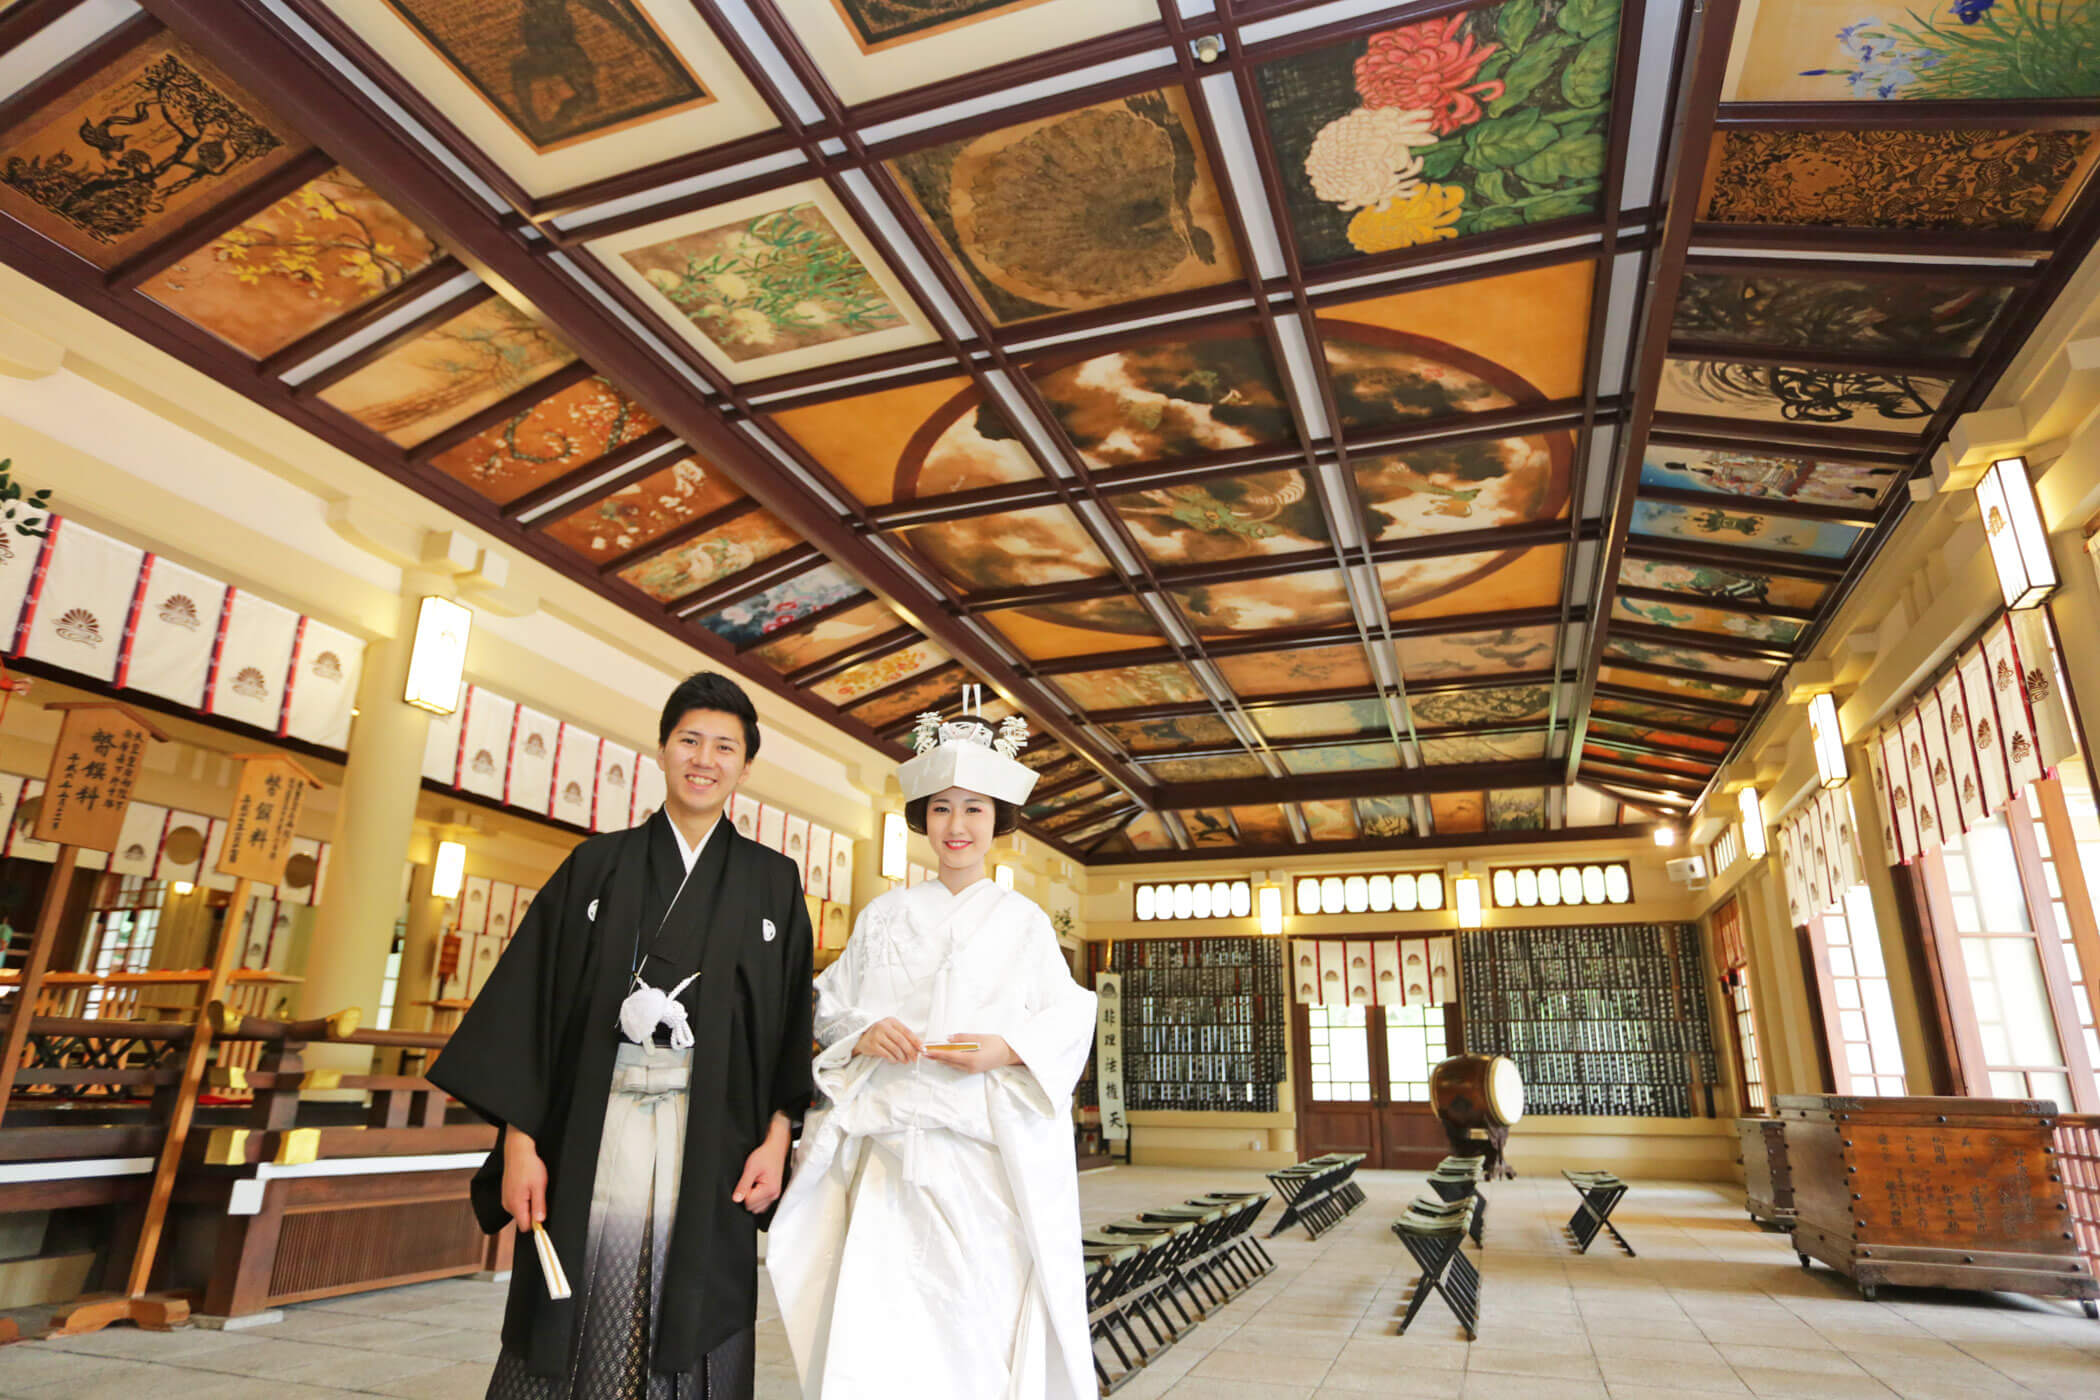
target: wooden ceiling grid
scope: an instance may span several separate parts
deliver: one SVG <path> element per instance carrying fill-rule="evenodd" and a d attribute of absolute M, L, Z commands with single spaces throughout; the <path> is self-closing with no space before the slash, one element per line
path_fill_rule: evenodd
<path fill-rule="evenodd" d="M 1803 99 L 1735 0 L 1466 0 L 1353 13 L 1350 5 L 1055 0 L 1061 43 L 981 71 L 913 70 L 936 81 L 849 104 L 844 63 L 811 47 L 817 25 L 871 24 L 860 5 L 776 0 L 619 0 L 620 42 L 655 39 L 691 92 L 733 104 L 720 80 L 708 94 L 665 33 L 705 33 L 771 125 L 564 184 L 475 140 L 440 82 L 406 77 L 379 31 L 429 4 L 402 0 L 350 11 L 323 0 L 153 0 L 0 101 L 0 158 L 43 141 L 48 109 L 164 31 L 250 93 L 298 150 L 266 174 L 150 222 L 108 263 L 0 197 L 0 256 L 774 692 L 894 753 L 918 709 L 981 679 L 1041 733 L 1027 829 L 1067 855 L 1148 859 L 1315 842 L 1325 851 L 1580 827 L 1570 805 L 1583 789 L 1610 796 L 1580 821 L 1688 811 L 1773 701 L 1784 666 L 1814 642 L 1908 503 L 1903 484 L 2001 372 L 2100 230 L 2100 202 L 2085 185 L 2100 108 L 2092 92 L 1889 101 Z M 1168 218 L 1197 279 L 1033 302 L 912 187 L 901 161 L 993 160 L 1038 133 L 1071 134 L 1103 103 L 1177 142 Z M 815 331 L 798 363 L 750 372 L 656 281 L 617 274 L 613 239 L 806 196 L 819 257 L 835 247 L 910 342 L 857 354 Z M 434 245 L 425 263 L 257 355 L 158 300 L 177 271 L 341 166 Z M 1948 143 L 1970 129 L 2035 145 L 2066 171 L 2032 226 L 1902 228 L 1724 218 L 1736 141 L 1778 162 L 1813 141 Z M 1035 473 L 939 491 L 869 490 L 865 470 L 798 437 L 787 416 L 854 415 L 954 384 L 973 436 L 990 420 Z M 523 314 L 539 360 L 403 445 L 335 403 L 468 317 Z M 1364 472 L 1397 462 L 1403 499 L 1438 494 L 1464 519 L 1476 500 L 1413 465 L 1463 453 L 1503 485 L 1510 442 L 1561 447 L 1565 505 L 1467 530 L 1386 528 Z M 1078 434 L 1089 413 L 1131 410 L 1147 361 L 1204 414 L 1274 392 L 1273 437 L 1238 429 L 1097 460 Z M 642 426 L 572 458 L 570 438 L 522 486 L 479 489 L 451 467 L 568 395 L 614 401 Z M 1504 363 L 1547 364 L 1507 313 L 1485 332 L 1450 318 L 1572 272 L 1588 289 L 1550 393 Z M 1311 512 L 1280 553 L 1247 542 L 1278 531 L 1232 509 L 1264 475 Z M 0 17 L 0 56 L 85 14 L 77 0 L 25 0 Z M 1003 530 L 1063 545 L 1032 577 L 958 552 Z M 1401 364 L 1442 396 L 1366 416 L 1363 377 Z M 953 20 L 1008 43 L 1032 7 L 956 0 Z M 1157 558 L 1122 505 L 1142 494 L 1178 523 Z M 1383 185 L 1341 198 L 1346 240 L 1306 211 L 1367 171 Z M 656 521 L 579 554 L 579 519 Z M 806 298 L 758 344 L 837 321 Z M 440 54 L 466 84 L 501 32 Z M 512 130 L 553 122 L 514 75 Z M 125 136 L 88 115 L 79 136 L 114 162 Z M 1400 346 L 1343 385 L 1340 367 L 1365 344 Z M 669 476 L 713 505 L 642 501 Z M 575 56 L 600 62 L 609 31 L 574 28 Z M 1513 584 L 1536 552 L 1558 587 Z M 1396 52 L 1432 65 L 1397 79 L 1377 66 Z M 1332 71 L 1359 44 L 1352 89 L 1337 98 Z M 971 218 L 1014 220 L 976 184 Z M 1364 158 L 1402 141 L 1402 178 Z M 1457 582 L 1386 586 L 1416 567 Z M 1326 587 L 1333 615 L 1291 622 Z M 1352 103 L 1308 141 L 1324 101 Z M 1225 382 L 1235 344 L 1255 377 Z"/>

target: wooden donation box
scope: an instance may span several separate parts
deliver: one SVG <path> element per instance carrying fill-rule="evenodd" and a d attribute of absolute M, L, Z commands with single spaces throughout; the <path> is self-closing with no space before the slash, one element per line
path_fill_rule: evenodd
<path fill-rule="evenodd" d="M 1752 1219 L 1767 1227 L 1788 1228 L 1795 1222 L 1796 1213 L 1794 1186 L 1786 1149 L 1785 1122 L 1770 1117 L 1745 1117 L 1737 1120 L 1748 1213 Z"/>
<path fill-rule="evenodd" d="M 2100 1286 L 2079 1249 L 2053 1138 L 2060 1116 L 2049 1101 L 1940 1097 L 1782 1096 L 1776 1099 L 1795 1196 L 1794 1245 L 1805 1268 L 1813 1257 L 1851 1277 L 1869 1300 L 1881 1284 L 2011 1291 L 2084 1300 L 2090 1314 Z"/>

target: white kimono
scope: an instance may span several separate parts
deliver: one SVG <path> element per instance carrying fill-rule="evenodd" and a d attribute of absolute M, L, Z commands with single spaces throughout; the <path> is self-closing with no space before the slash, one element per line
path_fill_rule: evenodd
<path fill-rule="evenodd" d="M 1093 1040 L 1095 996 L 1074 983 L 1047 917 L 1035 903 L 986 879 L 955 896 L 936 880 L 881 895 L 862 912 L 843 955 L 817 979 L 815 1078 L 828 1105 L 807 1118 L 794 1174 L 768 1236 L 767 1260 L 806 1400 L 1091 1400 L 1097 1393 L 1086 1314 L 1070 1099 Z M 904 1066 L 852 1051 L 863 1030 L 891 1015 L 930 1043 L 965 1031 L 1003 1035 L 1024 1063 L 970 1075 L 928 1059 Z"/>

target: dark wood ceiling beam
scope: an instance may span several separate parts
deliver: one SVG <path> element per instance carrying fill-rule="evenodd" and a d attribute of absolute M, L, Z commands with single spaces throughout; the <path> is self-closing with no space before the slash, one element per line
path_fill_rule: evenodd
<path fill-rule="evenodd" d="M 260 214 L 312 180 L 335 168 L 336 162 L 325 152 L 313 147 L 260 180 L 228 198 L 209 205 L 108 271 L 103 279 L 112 292 L 131 291 L 208 242 Z"/>
<path fill-rule="evenodd" d="M 463 274 L 465 268 L 447 253 L 440 253 L 427 265 L 389 289 L 263 358 L 256 366 L 256 374 L 266 378 L 276 378 L 392 318 L 405 307 Z"/>
<path fill-rule="evenodd" d="M 1161 783 L 1152 796 L 1157 807 L 1174 809 L 1380 797 L 1520 787 L 1557 786 L 1560 781 L 1558 760 L 1521 760 L 1270 778 Z"/>
<path fill-rule="evenodd" d="M 1679 794 L 1688 800 L 1697 798 L 1706 785 L 1693 779 L 1660 771 L 1626 765 L 1609 764 L 1588 756 L 1586 749 L 1582 766 L 1586 773 L 1593 773 L 1599 780 L 1642 783 L 1664 792 Z"/>
<path fill-rule="evenodd" d="M 160 31 L 162 25 L 152 14 L 140 13 L 131 16 L 0 101 L 0 132 L 9 131 L 25 118 L 47 107 L 67 92 Z"/>
<path fill-rule="evenodd" d="M 786 673 L 789 683 L 799 688 L 806 688 L 862 665 L 882 659 L 924 640 L 916 628 L 904 624 L 837 654 Z"/>
<path fill-rule="evenodd" d="M 681 459 L 685 453 L 660 454 L 679 439 L 671 430 L 660 426 L 626 444 L 570 470 L 498 507 L 503 518 L 514 521 L 564 499 L 590 483 L 598 483 L 566 503 L 562 511 L 548 511 L 523 524 L 524 529 L 539 530 L 556 521 L 589 507 L 641 481 Z"/>
<path fill-rule="evenodd" d="M 879 600 L 872 592 L 861 590 L 845 598 L 762 633 L 752 641 L 735 644 L 739 655 L 752 652 L 781 641 L 788 640 L 807 634 L 843 615 Z"/>
<path fill-rule="evenodd" d="M 842 390 L 866 394 L 925 380 L 928 369 L 942 368 L 951 376 L 961 376 L 963 372 L 941 345 L 921 345 L 863 357 L 838 364 L 779 374 L 742 383 L 741 391 L 755 406 L 768 413 L 783 412 L 838 397 Z"/>
<path fill-rule="evenodd" d="M 2055 240 L 2049 232 L 2024 229 L 1996 230 L 1914 230 L 1718 223 L 1699 223 L 1694 226 L 1691 242 L 1703 253 L 1713 252 L 1754 254 L 1787 252 L 1845 254 L 1865 253 L 1891 262 L 1911 258 L 1956 257 L 2043 257 L 2051 253 Z M 1871 109 L 1877 116 L 1887 110 L 1887 104 L 1878 104 Z M 1841 262 L 1815 269 L 1848 266 Z"/>
<path fill-rule="evenodd" d="M 706 535 L 761 509 L 755 501 L 745 496 L 689 520 L 659 536 L 592 565 L 601 577 L 617 575 L 630 568 L 654 558 L 669 554 Z"/>
<path fill-rule="evenodd" d="M 464 289 L 395 328 L 386 335 L 350 353 L 290 387 L 292 394 L 300 399 L 315 399 L 326 390 L 434 329 L 495 297 L 497 292 L 484 281 Z"/>
<path fill-rule="evenodd" d="M 597 375 L 597 370 L 581 359 L 577 359 L 558 370 L 517 390 L 410 448 L 406 455 L 412 463 L 423 465 L 455 447 L 528 412 L 544 400 Z"/>
<path fill-rule="evenodd" d="M 868 509 L 869 518 L 884 530 L 907 530 L 926 525 L 986 516 L 1043 505 L 1059 504 L 1061 499 L 1047 481 L 1031 480 L 966 489 L 934 496 L 914 498 Z"/>
<path fill-rule="evenodd" d="M 1865 120 L 1855 103 L 1844 101 L 1806 102 L 1730 102 L 1719 104 L 1716 125 L 1721 130 L 1793 130 L 1802 128 L 1935 130 L 1953 127 L 2032 130 L 2090 129 L 2100 125 L 2100 99 L 2088 97 L 2022 98 L 2017 101 L 1971 100 L 1920 100 L 1874 106 L 1872 120 Z"/>

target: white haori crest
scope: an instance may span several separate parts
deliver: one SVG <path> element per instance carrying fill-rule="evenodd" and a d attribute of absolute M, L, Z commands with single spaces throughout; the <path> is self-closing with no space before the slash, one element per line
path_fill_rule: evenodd
<path fill-rule="evenodd" d="M 701 975 L 696 972 L 679 983 L 668 992 L 652 987 L 636 978 L 637 986 L 621 1004 L 619 1022 L 624 1037 L 637 1044 L 648 1044 L 659 1026 L 669 1027 L 671 1048 L 680 1050 L 692 1048 L 695 1043 L 687 1008 L 676 998 Z"/>

